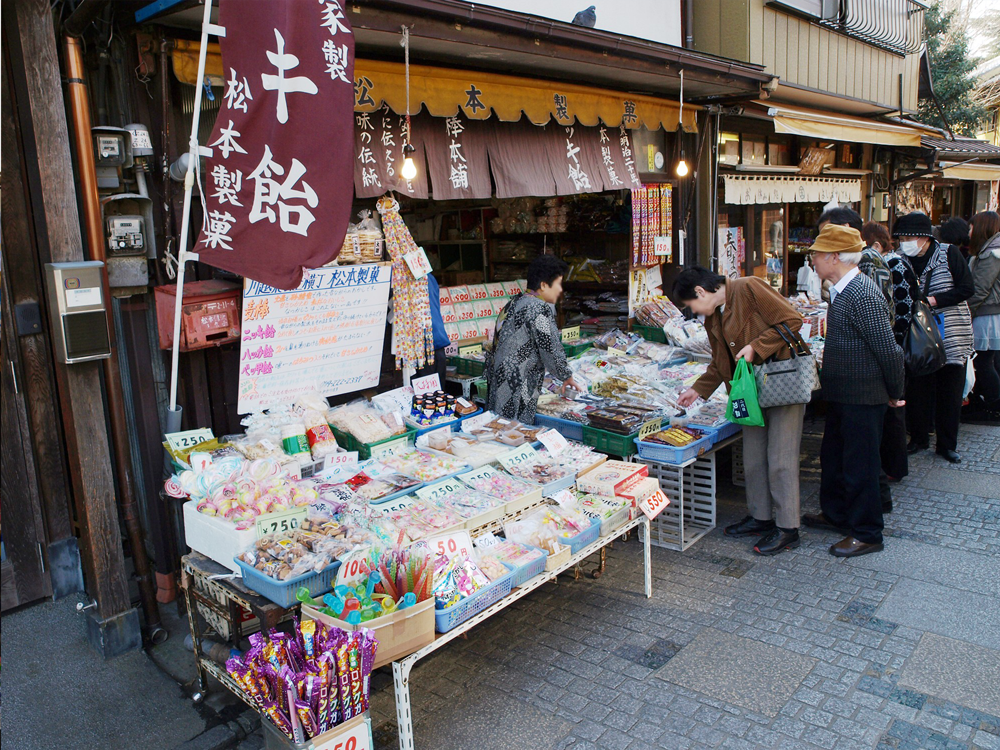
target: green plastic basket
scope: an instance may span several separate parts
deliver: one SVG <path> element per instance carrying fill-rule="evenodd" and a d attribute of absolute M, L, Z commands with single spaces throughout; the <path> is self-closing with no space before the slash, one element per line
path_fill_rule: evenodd
<path fill-rule="evenodd" d="M 583 443 L 594 448 L 598 451 L 605 454 L 626 457 L 633 455 L 638 451 L 634 440 L 638 437 L 638 431 L 630 435 L 624 435 L 588 426 L 583 426 Z"/>
<path fill-rule="evenodd" d="M 584 343 L 577 343 L 573 344 L 567 343 L 563 343 L 563 347 L 567 357 L 573 357 L 583 353 L 592 347 L 592 343 L 586 342 Z"/>
<path fill-rule="evenodd" d="M 476 390 L 476 396 L 486 402 L 488 390 L 488 385 L 487 380 L 485 378 L 474 381 L 474 385 Z"/>
<path fill-rule="evenodd" d="M 459 375 L 477 377 L 482 376 L 485 368 L 485 361 L 458 356 L 452 356 L 448 358 L 447 365 L 456 367 L 456 374 Z"/>
<path fill-rule="evenodd" d="M 349 451 L 357 451 L 361 460 L 366 460 L 370 458 L 372 453 L 372 449 L 393 441 L 406 439 L 411 446 L 414 442 L 417 431 L 416 428 L 408 428 L 405 434 L 393 436 L 384 440 L 368 444 L 361 443 L 352 435 L 330 425 L 331 429 L 339 445 Z"/>
<path fill-rule="evenodd" d="M 659 343 L 666 343 L 667 339 L 665 333 L 662 328 L 640 325 L 635 324 L 631 330 L 643 337 L 647 341 Z"/>

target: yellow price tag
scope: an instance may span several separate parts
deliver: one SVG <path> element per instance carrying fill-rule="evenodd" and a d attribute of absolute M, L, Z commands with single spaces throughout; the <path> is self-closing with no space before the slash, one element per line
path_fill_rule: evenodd
<path fill-rule="evenodd" d="M 626 356 L 627 352 L 613 347 L 609 347 L 607 351 L 609 355 L 614 356 Z"/>
<path fill-rule="evenodd" d="M 650 435 L 660 431 L 662 427 L 662 418 L 655 418 L 644 423 L 640 429 L 638 436 L 640 440 L 643 440 Z"/>
<path fill-rule="evenodd" d="M 565 328 L 561 330 L 561 341 L 564 343 L 570 343 L 579 340 L 581 336 L 580 326 L 575 326 L 573 327 Z"/>
<path fill-rule="evenodd" d="M 483 350 L 482 344 L 477 344 L 473 345 L 470 345 L 459 347 L 459 356 L 470 355 L 481 354 Z"/>

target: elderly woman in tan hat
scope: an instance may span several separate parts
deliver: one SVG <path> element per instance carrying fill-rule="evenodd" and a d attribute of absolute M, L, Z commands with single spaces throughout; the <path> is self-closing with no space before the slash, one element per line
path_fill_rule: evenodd
<path fill-rule="evenodd" d="M 881 435 L 886 407 L 903 405 L 904 381 L 903 352 L 896 342 L 886 311 L 885 297 L 875 283 L 857 270 L 864 246 L 860 233 L 851 227 L 826 224 L 810 249 L 813 265 L 820 278 L 831 283 L 821 385 L 828 409 L 821 453 L 820 515 L 803 515 L 803 525 L 846 533 L 846 537 L 829 548 L 833 556 L 850 557 L 881 551 L 883 524 L 879 484 Z"/>

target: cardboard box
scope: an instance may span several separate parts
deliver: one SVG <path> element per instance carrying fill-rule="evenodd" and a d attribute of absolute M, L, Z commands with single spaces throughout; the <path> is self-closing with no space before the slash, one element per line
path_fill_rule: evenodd
<path fill-rule="evenodd" d="M 462 285 L 484 283 L 484 274 L 480 269 L 475 271 L 446 271 L 441 274 L 447 286 L 458 286 Z"/>
<path fill-rule="evenodd" d="M 650 497 L 660 489 L 658 479 L 646 476 L 630 488 L 618 493 L 618 497 L 632 501 L 633 504 L 637 504 Z"/>
<path fill-rule="evenodd" d="M 609 460 L 599 467 L 578 477 L 577 486 L 581 491 L 604 496 L 613 497 L 633 487 L 644 478 L 648 476 L 648 467 L 644 464 L 631 463 L 623 461 Z"/>
<path fill-rule="evenodd" d="M 349 632 L 355 631 L 364 627 L 372 630 L 379 644 L 373 669 L 379 667 L 406 656 L 433 642 L 435 633 L 435 622 L 434 597 L 409 608 L 371 620 L 356 626 L 322 613 L 318 610 L 306 604 L 302 604 L 302 614 L 304 618 L 316 620 Z"/>

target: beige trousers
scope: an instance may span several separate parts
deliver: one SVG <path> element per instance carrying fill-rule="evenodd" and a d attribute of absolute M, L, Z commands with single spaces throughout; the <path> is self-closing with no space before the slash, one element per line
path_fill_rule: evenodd
<path fill-rule="evenodd" d="M 799 471 L 800 449 L 805 405 L 790 405 L 763 409 L 765 427 L 743 427 L 744 463 L 747 501 L 750 514 L 757 520 L 765 521 L 773 519 L 779 528 L 792 529 L 798 528 L 800 523 L 800 498 Z"/>

